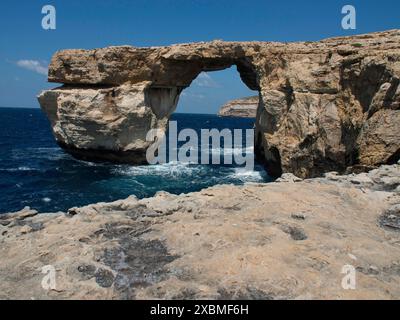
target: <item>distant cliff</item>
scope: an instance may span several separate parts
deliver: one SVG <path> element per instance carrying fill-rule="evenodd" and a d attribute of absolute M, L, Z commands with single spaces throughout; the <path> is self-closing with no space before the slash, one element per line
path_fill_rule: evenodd
<path fill-rule="evenodd" d="M 219 116 L 228 117 L 256 118 L 258 104 L 259 102 L 259 96 L 253 96 L 234 100 L 228 102 L 222 106 L 218 114 Z"/>

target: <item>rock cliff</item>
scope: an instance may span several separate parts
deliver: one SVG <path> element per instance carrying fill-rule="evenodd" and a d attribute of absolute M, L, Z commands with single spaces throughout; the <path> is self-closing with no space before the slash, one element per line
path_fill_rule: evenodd
<path fill-rule="evenodd" d="M 249 97 L 238 99 L 233 100 L 228 102 L 222 106 L 219 112 L 219 116 L 228 117 L 254 118 L 256 118 L 259 101 L 258 95 L 253 97 Z"/>
<path fill-rule="evenodd" d="M 400 299 L 400 165 L 392 165 L 357 175 L 342 176 L 331 172 L 324 177 L 304 181 L 287 173 L 277 183 L 217 186 L 195 193 L 179 196 L 161 192 L 153 198 L 139 200 L 133 196 L 116 202 L 95 204 L 80 208 L 72 208 L 66 213 L 39 214 L 28 208 L 17 213 L 0 216 L 0 299 L 324 299 Z M 55 285 L 51 290 L 42 287 L 44 266 L 49 266 L 55 269 Z M 350 265 L 356 277 L 356 290 L 345 290 L 341 285 Z"/>
<path fill-rule="evenodd" d="M 203 71 L 217 71 L 236 65 L 242 80 L 251 89 L 259 91 L 260 99 L 256 123 L 256 153 L 265 163 L 271 173 L 278 176 L 283 172 L 290 172 L 302 177 L 318 176 L 327 171 L 366 170 L 381 164 L 394 163 L 400 158 L 399 124 L 400 120 L 400 30 L 349 37 L 336 38 L 315 42 L 282 43 L 264 42 L 230 42 L 216 41 L 205 43 L 182 44 L 165 47 L 137 48 L 125 46 L 91 50 L 66 50 L 58 52 L 53 56 L 49 70 L 49 81 L 63 83 L 62 87 L 43 92 L 39 97 L 40 104 L 50 119 L 54 134 L 60 145 L 76 156 L 86 159 L 101 159 L 133 163 L 143 163 L 145 151 L 151 143 L 144 139 L 149 128 L 165 129 L 169 116 L 174 112 L 181 92 Z"/>

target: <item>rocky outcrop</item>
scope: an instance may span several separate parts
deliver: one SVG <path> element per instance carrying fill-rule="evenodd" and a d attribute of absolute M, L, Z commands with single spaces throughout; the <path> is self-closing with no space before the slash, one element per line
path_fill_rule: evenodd
<path fill-rule="evenodd" d="M 256 124 L 256 153 L 266 164 L 271 173 L 278 176 L 283 172 L 290 172 L 302 177 L 318 176 L 327 171 L 365 170 L 386 163 L 395 163 L 400 157 L 399 121 L 400 113 L 400 30 L 384 32 L 344 38 L 335 38 L 317 42 L 282 43 L 260 42 L 214 42 L 175 45 L 167 47 L 137 48 L 125 46 L 91 50 L 65 50 L 54 54 L 49 70 L 49 81 L 63 83 L 63 87 L 43 92 L 38 98 L 43 109 L 49 116 L 57 141 L 71 153 L 80 157 L 138 163 L 143 163 L 145 151 L 150 143 L 144 139 L 149 128 L 165 129 L 168 118 L 175 109 L 181 92 L 203 71 L 217 71 L 236 65 L 242 80 L 251 89 L 259 91 L 260 99 Z"/>
<path fill-rule="evenodd" d="M 228 102 L 222 106 L 218 114 L 219 116 L 226 117 L 254 118 L 256 118 L 259 101 L 259 96 L 252 96 L 254 97 L 249 97 L 238 99 L 233 100 Z"/>
<path fill-rule="evenodd" d="M 98 159 L 139 164 L 147 163 L 144 151 L 150 146 L 151 142 L 145 140 L 149 130 L 153 128 L 166 128 L 169 114 L 163 116 L 163 106 L 161 100 L 165 101 L 176 106 L 177 101 L 176 94 L 161 90 L 149 97 L 144 93 L 148 83 L 134 84 L 126 84 L 116 87 L 90 87 L 64 86 L 46 92 L 39 97 L 42 108 L 46 113 L 51 123 L 56 140 L 66 150 L 78 158 L 87 159 Z M 158 106 L 157 113 L 148 107 L 149 102 Z"/>
<path fill-rule="evenodd" d="M 382 167 L 365 174 L 343 176 L 331 172 L 324 178 L 302 180 L 291 175 L 285 175 L 280 182 L 264 184 L 247 184 L 243 186 L 217 186 L 195 193 L 178 196 L 161 192 L 153 198 L 139 200 L 133 196 L 116 202 L 95 204 L 80 208 L 72 208 L 67 212 L 40 214 L 28 208 L 14 214 L 0 215 L 0 299 L 298 299 L 400 299 L 400 165 Z M 347 272 L 355 273 L 355 290 L 345 290 L 342 285 Z M 55 287 L 42 287 L 43 279 L 48 273 L 42 270 L 55 270 Z"/>

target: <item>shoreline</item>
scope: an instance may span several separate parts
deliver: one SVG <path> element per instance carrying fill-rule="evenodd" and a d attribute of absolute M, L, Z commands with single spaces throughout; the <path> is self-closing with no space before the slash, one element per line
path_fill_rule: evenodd
<path fill-rule="evenodd" d="M 0 298 L 13 299 L 240 299 L 398 299 L 400 295 L 400 189 L 400 164 L 381 167 L 368 173 L 339 176 L 330 172 L 326 177 L 302 180 L 289 174 L 271 183 L 249 183 L 242 186 L 220 185 L 189 194 L 175 195 L 159 191 L 154 197 L 139 200 L 135 196 L 109 203 L 98 203 L 79 208 L 72 208 L 65 212 L 40 214 L 33 210 L 26 209 L 16 213 L 0 216 L 0 241 L 3 258 L 0 262 Z M 349 264 L 354 265 L 357 277 L 357 290 L 343 290 L 341 268 Z M 49 291 L 42 288 L 42 267 L 51 265 L 56 271 L 56 288 Z"/>

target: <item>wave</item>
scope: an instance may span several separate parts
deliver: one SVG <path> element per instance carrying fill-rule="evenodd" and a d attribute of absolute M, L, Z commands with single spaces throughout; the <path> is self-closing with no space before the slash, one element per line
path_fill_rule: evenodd
<path fill-rule="evenodd" d="M 90 167 L 104 167 L 108 166 L 108 164 L 103 162 L 93 162 L 85 160 L 81 160 L 71 157 L 73 156 L 66 155 L 72 160 L 76 163 L 83 166 Z"/>
<path fill-rule="evenodd" d="M 117 199 L 126 198 L 129 194 L 134 194 L 140 198 L 152 196 L 158 191 L 163 190 L 176 194 L 194 192 L 217 184 L 243 184 L 247 182 L 259 182 L 263 180 L 263 174 L 257 166 L 253 171 L 238 168 L 239 164 L 227 164 L 221 159 L 221 165 L 208 165 L 171 162 L 165 164 L 136 166 L 117 164 L 90 162 L 78 160 L 70 155 L 55 144 L 53 137 L 45 121 L 39 128 L 27 126 L 15 133 L 13 128 L 19 128 L 20 122 L 19 116 L 15 116 L 14 124 L 5 119 L 1 124 L 11 136 L 5 136 L 0 143 L 0 187 L 3 192 L 0 193 L 0 212 L 7 212 L 16 211 L 21 206 L 29 206 L 39 211 L 54 212 L 76 206 L 103 201 L 112 201 Z M 179 115 L 179 120 L 181 128 L 193 128 L 199 133 L 207 120 L 212 126 L 224 128 L 236 127 L 247 128 L 254 125 L 247 120 L 232 120 L 206 115 Z M 208 148 L 210 156 L 219 157 L 253 153 L 253 146 L 247 145 L 244 138 L 243 143 L 244 150 L 240 145 L 221 144 L 213 146 L 211 142 Z M 27 118 L 33 111 L 25 111 Z M 178 150 L 183 146 L 178 142 Z"/>
<path fill-rule="evenodd" d="M 113 174 L 132 176 L 166 176 L 178 178 L 178 177 L 191 175 L 197 173 L 205 169 L 204 166 L 193 165 L 189 163 L 171 162 L 164 164 L 153 165 L 135 166 L 120 166 L 112 170 Z"/>
<path fill-rule="evenodd" d="M 258 171 L 254 170 L 252 171 L 242 168 L 234 168 L 234 172 L 228 176 L 230 177 L 230 178 L 239 180 L 243 182 L 261 182 L 265 180 L 266 176 L 265 172 L 263 171 Z"/>
<path fill-rule="evenodd" d="M 0 171 L 7 172 L 11 172 L 28 171 L 40 171 L 39 169 L 35 168 L 28 167 L 22 166 L 21 167 L 13 168 L 0 168 Z"/>
<path fill-rule="evenodd" d="M 216 184 L 232 183 L 236 181 L 240 183 L 253 182 L 261 182 L 266 180 L 266 172 L 262 170 L 249 170 L 244 168 L 218 167 L 207 165 L 196 165 L 185 163 L 171 162 L 165 164 L 142 166 L 133 167 L 129 166 L 119 166 L 111 171 L 113 174 L 133 177 L 157 177 L 169 179 L 173 178 L 173 179 L 185 181 L 189 178 L 190 183 L 200 178 L 205 182 L 212 181 Z"/>
<path fill-rule="evenodd" d="M 46 160 L 55 161 L 63 159 L 69 157 L 66 153 L 62 151 L 62 149 L 58 147 L 38 147 L 34 148 L 12 149 L 11 155 L 12 159 L 19 160 L 22 158 L 27 158 L 41 160 Z"/>

